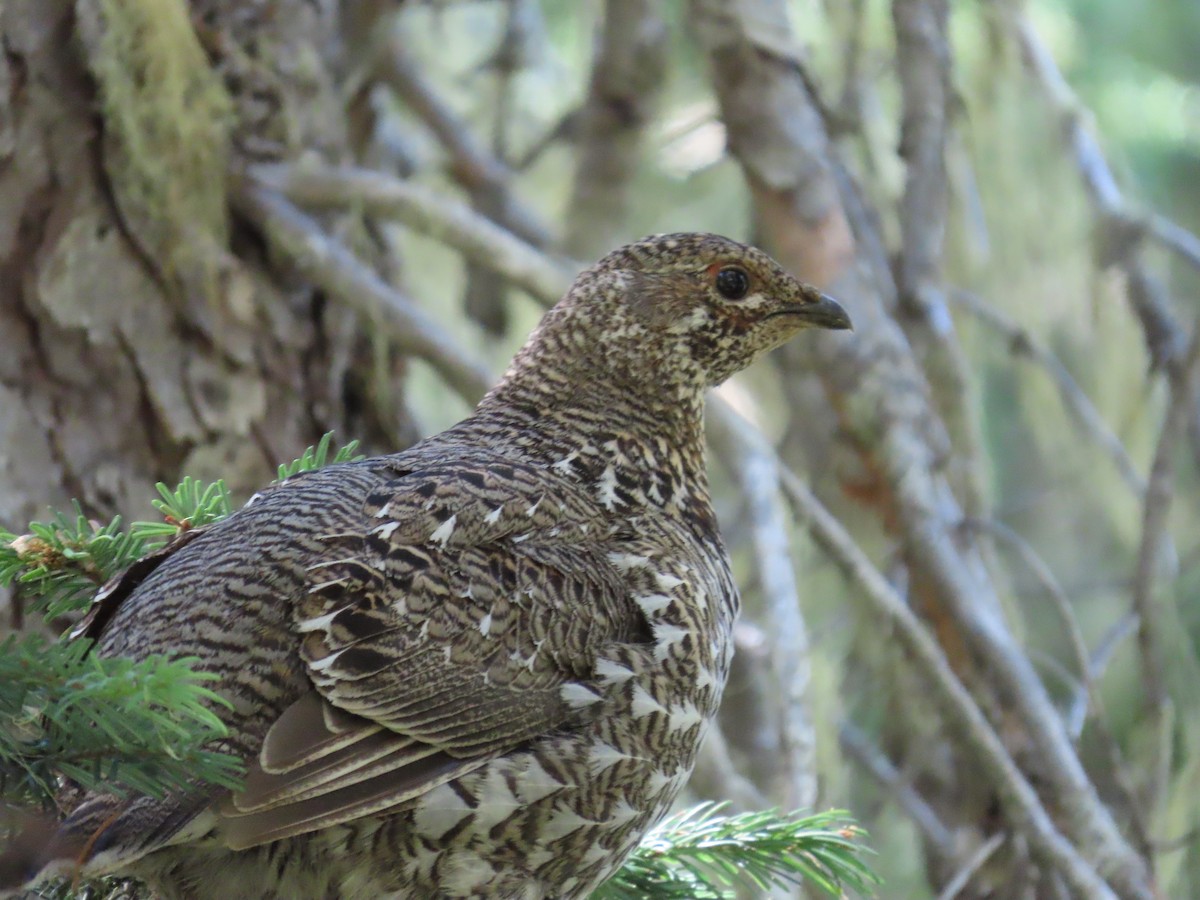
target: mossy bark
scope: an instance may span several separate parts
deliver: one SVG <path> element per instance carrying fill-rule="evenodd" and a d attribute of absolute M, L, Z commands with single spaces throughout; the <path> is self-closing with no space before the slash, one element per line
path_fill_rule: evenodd
<path fill-rule="evenodd" d="M 154 482 L 189 475 L 226 478 L 241 495 L 270 480 L 274 467 L 329 430 L 360 438 L 377 451 L 410 441 L 412 428 L 393 390 L 375 390 L 382 368 L 394 386 L 395 354 L 364 337 L 363 323 L 275 264 L 255 230 L 227 214 L 225 173 L 247 162 L 317 152 L 331 162 L 351 159 L 337 86 L 336 21 L 304 0 L 280 0 L 268 11 L 232 0 L 155 0 L 155 17 L 139 4 L 87 0 L 12 0 L 0 6 L 0 348 L 0 523 L 17 531 L 52 505 L 78 498 L 88 514 L 104 520 L 117 512 L 145 519 Z"/>

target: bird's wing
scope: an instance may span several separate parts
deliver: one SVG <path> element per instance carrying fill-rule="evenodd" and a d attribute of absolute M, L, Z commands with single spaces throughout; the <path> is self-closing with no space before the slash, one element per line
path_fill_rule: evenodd
<path fill-rule="evenodd" d="M 290 707 L 271 729 L 243 790 L 227 807 L 226 841 L 242 848 L 377 813 L 401 804 L 579 716 L 596 695 L 586 686 L 599 648 L 609 642 L 648 640 L 644 617 L 630 599 L 621 572 L 607 554 L 618 536 L 594 499 L 544 469 L 482 457 L 468 464 L 458 460 L 399 474 L 368 497 L 362 530 L 324 536 L 327 552 L 310 566 L 307 591 L 297 607 L 295 626 L 314 691 Z"/>

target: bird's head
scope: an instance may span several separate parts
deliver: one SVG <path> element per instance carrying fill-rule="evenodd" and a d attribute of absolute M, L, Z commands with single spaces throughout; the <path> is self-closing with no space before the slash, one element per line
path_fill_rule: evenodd
<path fill-rule="evenodd" d="M 716 385 L 805 328 L 850 329 L 850 317 L 837 302 L 791 276 L 762 251 L 717 235 L 700 233 L 654 235 L 614 251 L 580 275 L 564 299 L 545 318 L 526 349 L 537 350 L 553 347 L 556 356 L 574 360 L 576 372 L 648 389 L 657 384 L 704 387 Z"/>

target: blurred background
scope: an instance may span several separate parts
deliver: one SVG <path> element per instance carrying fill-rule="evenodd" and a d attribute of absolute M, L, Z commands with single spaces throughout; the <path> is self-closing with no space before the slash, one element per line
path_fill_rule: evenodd
<path fill-rule="evenodd" d="M 579 267 L 647 232 L 710 230 L 755 243 L 848 306 L 856 335 L 807 336 L 723 388 L 712 431 L 714 490 L 746 605 L 733 680 L 690 792 L 745 808 L 847 808 L 868 828 L 885 897 L 1084 897 L 1073 859 L 1121 898 L 1200 895 L 1200 664 L 1200 411 L 1195 390 L 1200 211 L 1200 3 L 1109 0 L 561 0 L 9 2 L 0 15 L 0 523 L 13 530 L 76 497 L 90 516 L 146 518 L 154 481 L 224 477 L 242 498 L 327 430 L 387 453 L 462 417 Z M 934 654 L 921 652 L 897 605 L 915 614 Z M 848 531 L 823 525 L 806 483 Z"/>

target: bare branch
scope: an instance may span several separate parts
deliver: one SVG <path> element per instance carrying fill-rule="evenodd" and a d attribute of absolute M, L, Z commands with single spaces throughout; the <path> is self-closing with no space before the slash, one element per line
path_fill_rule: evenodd
<path fill-rule="evenodd" d="M 467 124 L 444 101 L 407 54 L 400 34 L 394 28 L 387 39 L 376 46 L 374 75 L 390 87 L 439 139 L 449 158 L 449 173 L 467 192 L 474 209 L 533 246 L 547 246 L 551 241 L 550 229 L 535 211 L 521 202 L 512 189 L 512 174 L 506 165 L 488 150 Z M 494 119 L 498 144 L 502 145 L 511 85 L 505 69 L 518 64 L 517 54 L 528 51 L 539 9 L 527 0 L 510 0 L 507 29 L 492 63 L 501 74 L 500 94 Z M 487 267 L 468 261 L 466 290 L 463 301 L 467 314 L 492 334 L 502 334 L 507 330 L 508 314 L 504 288 Z"/>
<path fill-rule="evenodd" d="M 692 20 L 714 71 L 711 80 L 729 133 L 729 147 L 743 165 L 764 240 L 787 267 L 844 299 L 852 309 L 857 330 L 854 341 L 808 341 L 839 417 L 842 435 L 877 480 L 881 511 L 895 524 L 909 561 L 927 586 L 927 598 L 991 682 L 973 681 L 981 692 L 994 691 L 1018 724 L 1036 762 L 1038 780 L 1066 833 L 1091 862 L 1084 862 L 1069 841 L 1036 815 L 1045 815 L 1037 797 L 1014 792 L 1014 777 L 1028 790 L 1024 776 L 992 761 L 987 770 L 1011 815 L 1028 831 L 1038 859 L 1062 870 L 1074 885 L 1099 882 L 1096 870 L 1102 868 L 1122 896 L 1149 899 L 1152 895 L 1145 863 L 1128 843 L 1086 772 L 1054 704 L 1006 626 L 980 551 L 961 531 L 961 510 L 945 478 L 946 457 L 953 452 L 928 401 L 926 381 L 888 311 L 890 275 L 877 226 L 853 207 L 862 201 L 835 155 L 786 20 L 777 5 L 751 0 L 692 0 Z M 970 735 L 969 743 L 981 754 L 994 733 Z M 964 715 L 946 685 L 944 714 Z M 925 648 L 945 667 L 935 643 Z M 955 690 L 965 690 L 948 669 Z"/>
<path fill-rule="evenodd" d="M 966 526 L 983 530 L 1012 549 L 1034 577 L 1059 616 L 1071 647 L 1083 702 L 1079 706 L 1079 712 L 1070 716 L 1070 731 L 1076 742 L 1081 732 L 1090 702 L 1092 683 L 1089 651 L 1070 601 L 1049 567 L 1022 536 L 1004 523 L 994 519 L 978 519 L 965 522 Z"/>
<path fill-rule="evenodd" d="M 477 201 L 486 194 L 489 198 L 487 216 L 527 242 L 540 247 L 551 243 L 551 231 L 538 214 L 520 202 L 511 189 L 511 173 L 503 163 L 492 155 L 467 124 L 439 96 L 410 58 L 398 34 L 394 33 L 380 49 L 375 59 L 375 72 L 432 131 L 449 155 L 451 176 Z"/>
<path fill-rule="evenodd" d="M 952 859 L 956 856 L 956 842 L 953 834 L 928 804 L 880 749 L 872 744 L 866 733 L 849 721 L 843 721 L 839 728 L 838 738 L 842 750 L 886 790 L 920 830 L 932 847 L 945 858 Z"/>
<path fill-rule="evenodd" d="M 791 557 L 785 505 L 782 500 L 776 458 L 762 436 L 742 418 L 731 414 L 727 405 L 714 401 L 710 404 L 708 436 L 711 445 L 737 482 L 748 512 L 758 578 L 771 627 L 770 640 L 772 671 L 781 698 L 782 748 L 790 793 L 784 804 L 790 808 L 810 808 L 818 799 L 815 772 L 816 738 L 808 696 L 811 673 L 810 651 L 807 628 L 802 614 Z"/>
<path fill-rule="evenodd" d="M 891 7 L 897 42 L 897 61 L 903 104 L 900 152 L 908 167 L 900 215 L 902 247 L 898 276 L 898 321 L 917 347 L 935 400 L 955 450 L 953 480 L 968 516 L 983 515 L 984 499 L 980 428 L 971 403 L 967 362 L 955 334 L 942 283 L 942 266 L 947 210 L 946 152 L 953 95 L 951 80 L 952 57 L 947 32 L 949 11 L 947 0 L 894 0 Z"/>
<path fill-rule="evenodd" d="M 959 306 L 1002 335 L 1015 355 L 1021 355 L 1036 363 L 1049 375 L 1058 391 L 1062 403 L 1085 436 L 1098 445 L 1111 460 L 1125 483 L 1141 498 L 1145 489 L 1145 481 L 1138 471 L 1123 444 L 1110 428 L 1086 394 L 1060 360 L 1035 337 L 997 308 L 971 292 L 959 289 L 951 292 L 951 299 Z"/>
<path fill-rule="evenodd" d="M 1106 240 L 1107 258 L 1101 262 L 1119 265 L 1129 280 L 1129 300 L 1142 326 L 1151 357 L 1157 365 L 1176 375 L 1185 347 L 1185 338 L 1162 291 L 1155 288 L 1138 250 L 1137 216 L 1130 209 L 1119 187 L 1098 140 L 1090 126 L 1091 116 L 1059 69 L 1050 51 L 1018 3 L 1003 5 L 1010 28 L 1030 72 L 1052 110 L 1060 119 L 1063 141 L 1081 177 Z"/>
<path fill-rule="evenodd" d="M 1200 271 L 1200 238 L 1182 226 L 1159 214 L 1152 214 L 1147 224 L 1148 234 L 1179 256 L 1192 267 Z"/>
<path fill-rule="evenodd" d="M 1010 822 L 1025 835 L 1035 856 L 1048 866 L 1058 870 L 1081 896 L 1111 898 L 1118 896 L 1070 841 L 1060 833 L 1036 794 L 965 687 L 951 669 L 938 644 L 842 526 L 797 475 L 781 467 L 782 484 L 799 518 L 807 524 L 815 541 L 861 591 L 854 594 L 865 602 L 870 614 L 886 625 L 930 686 L 931 694 L 947 723 L 973 755 L 982 772 L 996 788 Z M 1142 897 L 1152 900 L 1148 891 Z"/>
<path fill-rule="evenodd" d="M 445 379 L 446 383 L 469 403 L 474 404 L 491 386 L 493 378 L 483 365 L 473 358 L 434 320 L 402 294 L 384 281 L 342 244 L 327 234 L 318 223 L 301 212 L 282 196 L 262 186 L 240 179 L 234 186 L 233 200 L 237 211 L 260 227 L 273 245 L 285 254 L 302 275 L 361 314 L 385 326 L 400 350 L 426 361 Z"/>
<path fill-rule="evenodd" d="M 630 188 L 640 162 L 645 129 L 662 88 L 665 73 L 668 30 L 662 15 L 662 0 L 606 0 L 603 24 L 587 97 L 582 113 L 576 169 L 564 243 L 567 252 L 578 258 L 591 258 L 612 249 L 626 224 Z"/>
<path fill-rule="evenodd" d="M 547 307 L 554 304 L 569 285 L 576 267 L 558 263 L 461 202 L 418 184 L 391 177 L 371 170 L 315 164 L 266 164 L 253 167 L 250 176 L 304 206 L 322 208 L 359 208 L 382 218 L 394 218 L 414 230 L 440 240 L 460 251 L 467 260 L 490 268 L 522 288 Z"/>
<path fill-rule="evenodd" d="M 947 883 L 938 896 L 937 900 L 954 900 L 967 885 L 970 880 L 1004 842 L 1007 836 L 999 832 L 992 835 L 988 840 L 981 844 Z"/>
<path fill-rule="evenodd" d="M 1193 401 L 1189 388 L 1200 350 L 1200 326 L 1192 337 L 1183 365 L 1183 377 L 1172 383 L 1171 397 L 1162 425 L 1143 505 L 1142 532 L 1133 583 L 1133 608 L 1139 619 L 1138 638 L 1142 685 L 1147 707 L 1147 719 L 1150 733 L 1155 736 L 1153 763 L 1150 767 L 1150 808 L 1154 809 L 1161 800 L 1170 775 L 1172 738 L 1169 727 L 1168 706 L 1170 702 L 1165 679 L 1166 661 L 1163 649 L 1163 612 L 1154 597 L 1155 571 L 1159 569 L 1166 549 L 1166 527 L 1173 494 L 1172 454 Z"/>

